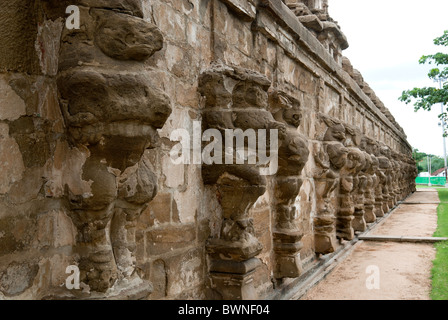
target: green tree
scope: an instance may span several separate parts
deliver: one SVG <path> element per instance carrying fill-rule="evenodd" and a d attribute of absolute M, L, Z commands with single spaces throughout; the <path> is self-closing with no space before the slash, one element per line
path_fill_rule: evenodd
<path fill-rule="evenodd" d="M 426 159 L 427 155 L 426 153 L 422 152 L 421 152 L 417 149 L 413 149 L 413 157 L 414 159 L 417 163 L 425 159 Z"/>
<path fill-rule="evenodd" d="M 428 154 L 421 152 L 417 149 L 413 149 L 413 157 L 415 160 L 417 164 L 418 173 L 424 172 L 428 172 L 429 163 L 428 162 L 428 157 L 431 158 L 431 173 L 432 173 L 444 167 L 444 162 L 443 158 L 434 155 Z"/>
<path fill-rule="evenodd" d="M 444 162 L 443 158 L 436 156 L 432 156 L 431 161 L 431 169 L 432 173 L 442 168 L 444 168 Z"/>
<path fill-rule="evenodd" d="M 433 106 L 441 103 L 444 105 L 448 104 L 448 54 L 439 52 L 435 54 L 422 56 L 419 61 L 420 64 L 433 64 L 436 66 L 431 69 L 428 75 L 429 78 L 435 81 L 441 81 L 441 88 L 431 87 L 415 88 L 411 90 L 407 90 L 403 92 L 399 100 L 408 104 L 414 101 L 415 112 L 421 109 L 430 111 Z M 440 46 L 448 47 L 448 30 L 440 37 L 434 39 L 434 44 Z M 441 120 L 447 122 L 448 116 L 445 107 L 442 113 L 438 115 Z M 443 135 L 447 136 L 447 131 L 445 131 Z"/>

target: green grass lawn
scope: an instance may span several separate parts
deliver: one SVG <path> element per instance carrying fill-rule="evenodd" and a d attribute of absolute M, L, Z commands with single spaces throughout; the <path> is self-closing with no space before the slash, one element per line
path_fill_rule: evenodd
<path fill-rule="evenodd" d="M 440 188 L 445 188 L 444 186 L 436 185 L 429 186 L 427 185 L 417 185 L 417 187 L 416 185 L 417 189 L 433 188 L 439 189 Z"/>
<path fill-rule="evenodd" d="M 435 245 L 436 249 L 437 249 L 436 258 L 433 262 L 432 277 L 432 287 L 431 298 L 434 300 L 448 300 L 448 242 L 443 242 Z M 440 201 L 443 202 L 438 207 L 437 211 L 438 213 L 438 227 L 434 235 L 436 237 L 448 237 L 448 188 L 437 188 Z"/>

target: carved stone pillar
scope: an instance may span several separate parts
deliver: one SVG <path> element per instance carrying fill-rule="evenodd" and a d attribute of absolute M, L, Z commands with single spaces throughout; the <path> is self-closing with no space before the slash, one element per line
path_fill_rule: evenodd
<path fill-rule="evenodd" d="M 392 156 L 391 163 L 391 173 L 390 171 L 391 177 L 391 194 L 392 208 L 395 207 L 398 201 L 399 193 L 399 186 L 398 182 L 399 172 L 399 168 L 398 164 Z"/>
<path fill-rule="evenodd" d="M 131 290 L 133 297 L 144 298 L 152 292 L 151 284 L 139 278 L 136 268 L 135 247 L 135 225 L 138 217 L 157 193 L 157 179 L 150 166 L 143 156 L 144 150 L 158 146 L 157 130 L 163 126 L 171 112 L 170 101 L 166 94 L 151 86 L 145 71 L 144 62 L 163 47 L 163 36 L 157 27 L 143 18 L 140 0 L 112 1 L 106 5 L 101 0 L 85 0 L 65 1 L 47 0 L 49 10 L 55 15 L 65 16 L 65 8 L 69 5 L 77 5 L 80 10 L 80 29 L 69 30 L 65 28 L 62 35 L 57 80 L 61 106 L 67 128 L 67 134 L 72 146 L 85 152 L 87 159 L 80 173 L 79 185 L 83 185 L 85 189 L 73 190 L 67 187 L 66 196 L 71 218 L 78 229 L 76 253 L 78 253 L 82 282 L 89 286 L 91 292 L 107 293 L 103 297 L 109 297 L 108 290 L 114 287 L 113 296 Z"/>
<path fill-rule="evenodd" d="M 323 124 L 324 135 L 317 138 L 323 141 L 313 143 L 313 153 L 315 165 L 313 169 L 313 175 L 315 187 L 316 201 L 316 215 L 314 219 L 314 235 L 315 253 L 326 254 L 334 252 L 337 246 L 336 229 L 336 216 L 339 206 L 339 171 L 345 164 L 346 158 L 348 151 L 342 143 L 346 138 L 345 133 L 345 129 L 338 121 L 323 114 L 319 114 L 319 121 Z"/>
<path fill-rule="evenodd" d="M 380 152 L 383 158 L 380 162 L 380 167 L 383 171 L 385 176 L 385 182 L 383 186 L 383 205 L 385 212 L 389 212 L 394 206 L 394 200 L 393 175 L 393 160 L 391 156 L 391 151 L 389 147 L 385 145 L 380 147 Z M 384 164 L 381 166 L 381 162 Z M 387 207 L 387 211 L 386 210 Z"/>
<path fill-rule="evenodd" d="M 400 186 L 399 191 L 399 196 L 398 200 L 400 201 L 404 199 L 406 196 L 406 189 L 410 187 L 406 185 L 406 175 L 407 165 L 406 160 L 402 158 L 398 160 L 399 172 L 399 179 L 398 177 L 399 182 L 398 182 Z"/>
<path fill-rule="evenodd" d="M 394 176 L 393 177 L 394 197 L 394 206 L 396 206 L 399 200 L 400 202 L 402 195 L 402 171 L 403 167 L 401 162 L 400 160 L 400 156 L 397 152 L 393 151 L 392 153 L 393 165 L 394 170 L 393 171 Z"/>
<path fill-rule="evenodd" d="M 400 174 L 399 183 L 401 187 L 400 192 L 400 196 L 399 201 L 403 200 L 410 192 L 411 187 L 410 187 L 407 176 L 408 165 L 406 157 L 404 160 L 403 158 L 399 160 L 400 172 Z"/>
<path fill-rule="evenodd" d="M 363 144 L 362 133 L 356 128 L 345 124 L 346 132 L 346 139 L 344 143 L 349 150 L 347 165 L 352 165 L 353 169 L 351 173 L 353 180 L 353 189 L 350 193 L 354 207 L 353 218 L 351 226 L 354 231 L 364 231 L 366 228 L 364 200 L 365 201 L 364 195 L 367 181 L 367 179 L 365 172 L 366 168 L 366 160 L 364 154 L 360 149 Z"/>
<path fill-rule="evenodd" d="M 379 152 L 379 146 L 377 142 L 370 139 L 366 138 L 366 151 L 370 154 L 372 161 L 373 183 L 373 191 L 372 189 L 374 200 L 374 205 L 373 212 L 376 218 L 382 217 L 384 216 L 384 212 L 382 203 L 383 199 L 382 195 L 381 174 L 379 167 L 379 162 L 378 158 Z"/>
<path fill-rule="evenodd" d="M 316 216 L 314 219 L 314 232 L 315 252 L 317 253 L 326 254 L 334 252 L 336 249 L 337 244 L 336 233 L 336 220 L 335 216 L 338 205 L 335 195 L 339 181 L 336 173 L 332 170 L 330 160 L 325 143 L 315 143 L 313 146 L 314 161 L 316 165 L 313 175 L 314 179 L 316 194 Z"/>
<path fill-rule="evenodd" d="M 353 219 L 353 212 L 354 208 L 350 194 L 353 188 L 353 180 L 351 176 L 352 163 L 347 164 L 347 158 L 349 151 L 344 145 L 346 138 L 346 129 L 340 122 L 325 115 L 320 114 L 319 116 L 326 124 L 328 128 L 324 136 L 324 147 L 331 165 L 330 167 L 337 177 L 337 187 L 332 184 L 331 172 L 327 182 L 327 186 L 322 189 L 324 190 L 323 197 L 327 196 L 333 188 L 337 188 L 335 200 L 336 214 L 336 236 L 345 239 L 353 239 L 353 230 L 350 223 Z M 317 220 L 317 225 L 322 224 L 322 228 L 316 230 L 327 228 L 327 232 L 330 225 L 327 218 Z M 319 209 L 323 213 L 329 208 L 324 201 L 319 201 Z M 319 232 L 318 235 L 323 234 Z"/>
<path fill-rule="evenodd" d="M 337 225 L 336 223 L 338 237 L 347 240 L 352 240 L 354 237 L 355 226 L 357 228 L 361 228 L 361 223 L 365 223 L 363 215 L 358 215 L 357 217 L 356 226 L 354 223 L 356 209 L 358 206 L 356 201 L 358 194 L 354 187 L 358 187 L 359 180 L 357 176 L 364 164 L 363 153 L 357 148 L 350 147 L 348 150 L 347 160 L 345 166 L 341 169 L 340 176 L 340 185 L 339 194 L 340 204 L 337 219 Z"/>
<path fill-rule="evenodd" d="M 366 178 L 366 183 L 364 193 L 365 198 L 364 203 L 365 214 L 364 215 L 366 223 L 371 223 L 375 222 L 377 218 L 374 212 L 375 202 L 375 188 L 378 181 L 375 172 L 377 169 L 378 163 L 376 158 L 365 151 L 364 155 L 366 160 L 366 166 L 365 170 Z"/>
<path fill-rule="evenodd" d="M 358 231 L 362 232 L 366 230 L 367 226 L 365 216 L 366 213 L 365 202 L 366 201 L 365 196 L 368 180 L 366 172 L 370 164 L 366 158 L 366 153 L 358 149 L 359 155 L 358 161 L 359 165 L 355 174 L 354 178 L 355 182 L 354 195 L 355 208 L 354 215 L 354 219 L 352 224 L 354 231 Z"/>
<path fill-rule="evenodd" d="M 379 156 L 381 157 L 378 157 L 379 165 L 379 174 L 380 184 L 382 199 L 382 209 L 384 214 L 388 213 L 391 208 L 389 205 L 389 191 L 388 172 L 390 165 L 389 159 L 383 156 Z"/>
<path fill-rule="evenodd" d="M 409 173 L 410 177 L 408 179 L 408 183 L 410 183 L 411 187 L 411 191 L 412 193 L 416 192 L 416 184 L 415 180 L 418 175 L 418 170 L 416 165 L 416 161 L 412 158 L 410 156 L 409 161 Z"/>
<path fill-rule="evenodd" d="M 377 181 L 375 185 L 375 203 L 374 212 L 376 217 L 382 217 L 386 214 L 385 213 L 383 206 L 382 188 L 382 184 L 384 180 L 383 178 L 383 174 L 379 167 L 379 159 L 375 157 L 375 159 L 378 163 L 378 166 L 376 171 L 375 172 L 376 178 L 377 176 Z"/>
<path fill-rule="evenodd" d="M 398 188 L 396 181 L 398 174 L 397 176 L 397 171 L 398 169 L 393 156 L 393 151 L 389 149 L 389 154 L 388 158 L 390 163 L 390 167 L 388 171 L 389 181 L 388 179 L 389 189 L 389 205 L 391 209 L 394 208 L 397 202 L 396 197 L 397 199 L 397 186 Z"/>
<path fill-rule="evenodd" d="M 274 249 L 276 256 L 276 265 L 274 273 L 275 278 L 295 278 L 300 276 L 302 272 L 302 265 L 300 257 L 300 251 L 303 246 L 301 240 L 303 236 L 303 232 L 299 226 L 297 220 L 299 208 L 295 207 L 295 201 L 298 195 L 303 182 L 301 175 L 303 169 L 308 160 L 309 154 L 309 150 L 305 138 L 300 135 L 297 131 L 301 121 L 300 102 L 282 92 L 273 90 L 270 95 L 270 106 L 272 114 L 277 121 L 284 124 L 286 128 L 286 132 L 281 138 L 278 154 L 279 158 L 279 166 L 275 181 L 275 227 L 273 231 Z"/>
<path fill-rule="evenodd" d="M 260 260 L 256 256 L 262 251 L 262 246 L 254 234 L 253 221 L 249 213 L 251 208 L 258 198 L 266 192 L 266 178 L 260 174 L 260 163 L 252 163 L 236 164 L 237 155 L 232 148 L 224 153 L 212 163 L 202 165 L 202 174 L 205 185 L 212 185 L 217 187 L 217 196 L 222 208 L 222 225 L 219 237 L 209 239 L 206 246 L 210 259 L 210 272 L 212 287 L 220 294 L 223 299 L 257 299 L 253 283 L 253 274 L 260 264 Z M 276 121 L 268 110 L 268 95 L 267 91 L 270 86 L 270 81 L 264 76 L 255 72 L 237 67 L 226 66 L 221 63 L 214 63 L 210 68 L 201 74 L 199 82 L 200 93 L 205 97 L 206 108 L 203 112 L 203 130 L 215 130 L 223 136 L 230 130 L 260 130 L 279 129 L 284 135 L 285 125 Z M 249 146 L 245 145 L 238 153 L 244 152 L 253 153 Z M 224 158 L 230 154 L 231 163 L 225 162 Z"/>
<path fill-rule="evenodd" d="M 397 176 L 395 171 L 396 169 L 393 159 L 389 161 L 391 163 L 389 171 L 388 169 L 388 174 L 389 178 L 388 181 L 390 193 L 389 194 L 389 205 L 390 209 L 393 209 L 396 205 L 397 201 L 396 200 L 396 187 L 395 183 L 396 177 Z"/>

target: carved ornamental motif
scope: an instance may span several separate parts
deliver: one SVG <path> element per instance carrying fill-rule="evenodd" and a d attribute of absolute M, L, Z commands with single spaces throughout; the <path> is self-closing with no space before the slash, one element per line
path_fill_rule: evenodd
<path fill-rule="evenodd" d="M 299 277 L 302 272 L 302 265 L 299 253 L 303 246 L 301 240 L 303 236 L 303 232 L 298 224 L 297 219 L 300 208 L 295 206 L 295 201 L 298 195 L 303 182 L 301 175 L 303 169 L 308 160 L 309 154 L 308 144 L 305 139 L 297 132 L 297 128 L 300 126 L 301 120 L 300 102 L 280 91 L 272 90 L 270 97 L 270 103 L 271 111 L 274 116 L 275 120 L 285 124 L 286 128 L 286 132 L 282 137 L 278 153 L 279 159 L 279 167 L 275 181 L 275 202 L 276 220 L 273 234 L 274 246 L 274 250 L 276 254 L 276 268 L 274 273 L 276 278 L 292 278 Z"/>
<path fill-rule="evenodd" d="M 252 278 L 254 271 L 260 264 L 260 260 L 256 256 L 262 251 L 262 245 L 254 235 L 253 222 L 249 212 L 254 203 L 266 190 L 266 178 L 260 174 L 260 167 L 256 164 L 236 164 L 237 153 L 229 149 L 234 160 L 231 164 L 203 164 L 202 173 L 204 184 L 216 187 L 218 198 L 222 208 L 222 225 L 219 238 L 213 238 L 209 239 L 206 247 L 211 259 L 210 272 L 214 289 L 225 299 L 254 299 L 255 295 Z M 276 129 L 284 134 L 286 128 L 283 123 L 276 121 L 268 110 L 268 89 L 272 83 L 264 76 L 246 69 L 228 66 L 218 62 L 201 74 L 199 82 L 199 88 L 201 95 L 205 97 L 206 108 L 203 112 L 203 130 L 214 129 L 219 131 L 224 137 L 226 129 L 238 129 L 243 130 Z M 244 150 L 238 150 L 250 153 L 256 150 L 248 150 L 246 145 Z"/>
<path fill-rule="evenodd" d="M 338 63 L 342 64 L 342 51 L 348 48 L 348 41 L 337 22 L 331 18 L 328 12 L 328 0 L 282 0 L 297 17 L 297 18 L 324 46 Z"/>
<path fill-rule="evenodd" d="M 144 62 L 163 47 L 163 36 L 156 26 L 142 19 L 141 1 L 111 1 L 107 4 L 99 0 L 80 0 L 69 3 L 79 5 L 81 16 L 81 26 L 79 30 L 64 29 L 62 37 L 57 80 L 61 106 L 67 127 L 68 137 L 73 146 L 85 152 L 87 159 L 82 169 L 82 176 L 79 185 L 89 185 L 90 192 L 86 193 L 81 190 L 66 188 L 66 199 L 71 217 L 78 230 L 76 251 L 79 255 L 79 267 L 81 271 L 81 281 L 90 287 L 90 291 L 104 292 L 113 287 L 126 290 L 133 286 L 136 294 L 145 297 L 151 292 L 151 285 L 138 277 L 135 254 L 135 228 L 137 219 L 157 192 L 157 178 L 143 154 L 146 149 L 158 147 L 157 129 L 161 128 L 171 113 L 170 100 L 166 94 L 151 86 L 144 68 Z M 65 5 L 61 0 L 55 7 Z"/>
<path fill-rule="evenodd" d="M 347 160 L 348 150 L 343 143 L 346 139 L 345 128 L 340 122 L 323 114 L 319 114 L 319 119 L 325 126 L 325 133 L 322 139 L 322 143 L 315 143 L 313 149 L 316 167 L 314 171 L 314 176 L 316 188 L 316 216 L 314 220 L 315 238 L 315 251 L 318 253 L 327 254 L 335 251 L 337 245 L 336 240 L 336 229 L 339 222 L 338 212 L 341 204 L 339 203 L 341 178 L 340 177 L 340 171 L 346 164 Z"/>

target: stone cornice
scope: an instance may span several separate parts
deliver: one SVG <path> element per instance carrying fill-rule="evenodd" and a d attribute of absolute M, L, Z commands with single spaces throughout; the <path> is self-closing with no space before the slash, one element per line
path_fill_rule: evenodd
<path fill-rule="evenodd" d="M 405 134 L 395 125 L 389 120 L 386 116 L 363 91 L 355 80 L 341 67 L 313 34 L 305 27 L 288 7 L 280 0 L 260 0 L 259 9 L 268 11 L 275 18 L 277 23 L 288 30 L 293 36 L 297 44 L 303 48 L 326 70 L 347 86 L 349 93 L 364 102 L 364 106 L 377 117 L 401 139 L 401 142 L 411 149 L 413 149 L 408 142 Z M 270 37 L 275 37 L 275 33 L 270 33 Z"/>

